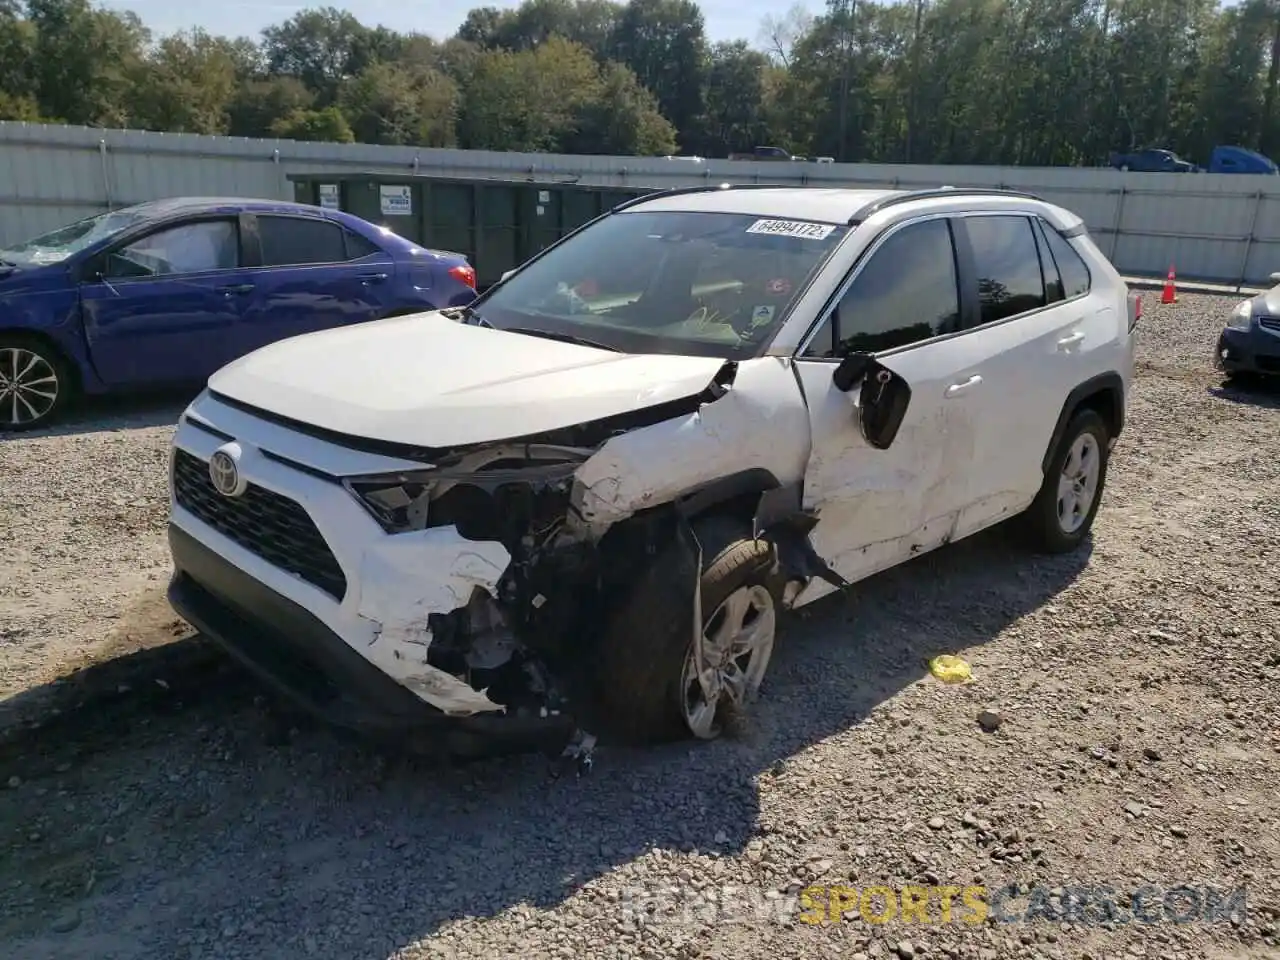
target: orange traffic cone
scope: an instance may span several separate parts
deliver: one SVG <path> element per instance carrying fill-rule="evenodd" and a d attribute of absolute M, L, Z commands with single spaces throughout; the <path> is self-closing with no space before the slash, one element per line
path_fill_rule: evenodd
<path fill-rule="evenodd" d="M 1175 285 L 1175 271 L 1173 265 L 1171 264 L 1163 290 L 1161 300 L 1161 304 L 1172 304 L 1177 302 L 1177 297 Z"/>

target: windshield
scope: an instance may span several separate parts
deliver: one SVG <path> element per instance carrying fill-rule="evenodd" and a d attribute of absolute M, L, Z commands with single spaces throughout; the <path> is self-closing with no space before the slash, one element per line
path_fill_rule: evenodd
<path fill-rule="evenodd" d="M 470 313 L 477 322 L 506 329 L 584 342 L 627 353 L 663 353 L 742 359 L 758 354 L 776 334 L 800 292 L 847 231 L 845 226 L 726 213 L 626 212 L 609 216 L 556 247 L 490 292 Z"/>
<path fill-rule="evenodd" d="M 0 260 L 19 265 L 39 265 L 59 262 L 76 253 L 142 220 L 144 216 L 134 208 L 124 208 L 78 221 L 38 237 L 0 250 Z"/>

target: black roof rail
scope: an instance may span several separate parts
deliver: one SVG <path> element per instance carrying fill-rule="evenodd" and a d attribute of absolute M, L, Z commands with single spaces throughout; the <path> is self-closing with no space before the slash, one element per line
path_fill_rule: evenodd
<path fill-rule="evenodd" d="M 849 225 L 855 225 L 886 208 L 900 204 L 920 200 L 944 198 L 954 196 L 998 196 L 1033 200 L 1044 202 L 1042 197 L 1027 192 L 995 188 L 969 187 L 945 187 L 928 188 L 890 195 L 871 202 L 858 210 L 848 221 Z"/>
<path fill-rule="evenodd" d="M 624 201 L 613 207 L 612 211 L 617 212 L 638 204 L 662 197 L 677 196 L 723 190 L 752 189 L 769 189 L 786 188 L 788 184 L 776 183 L 739 183 L 735 184 L 726 182 L 714 185 L 709 184 L 663 189 L 656 189 L 651 193 L 641 195 Z"/>

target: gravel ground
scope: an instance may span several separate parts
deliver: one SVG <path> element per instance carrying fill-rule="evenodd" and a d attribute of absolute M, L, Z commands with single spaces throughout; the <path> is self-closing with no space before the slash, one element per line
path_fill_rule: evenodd
<path fill-rule="evenodd" d="M 185 629 L 163 603 L 166 442 L 181 403 L 103 410 L 54 434 L 0 441 L 0 647 L 0 955 L 110 958 L 745 957 L 1184 958 L 1277 956 L 1280 880 L 1277 755 L 1280 611 L 1276 580 L 1278 394 L 1224 391 L 1207 358 L 1231 299 L 1186 294 L 1174 308 L 1147 297 L 1137 387 L 1090 551 L 1050 560 L 1027 558 L 998 529 L 925 557 L 793 616 L 757 714 L 741 737 L 708 745 L 600 753 L 589 777 L 562 776 L 536 756 L 451 767 L 377 754 L 292 715 Z M 934 898 L 927 923 L 896 917 L 882 924 L 879 894 L 813 926 L 796 894 L 809 883 L 825 887 L 1018 886 L 1003 915 L 973 924 L 959 900 L 948 924 Z M 1141 918 L 1068 908 L 1083 885 L 1142 894 L 1155 909 Z M 1188 896 L 1160 898 L 1180 885 L 1246 891 L 1244 901 L 1199 920 Z M 927 676 L 925 657 L 957 652 L 973 663 L 973 682 L 949 687 Z"/>

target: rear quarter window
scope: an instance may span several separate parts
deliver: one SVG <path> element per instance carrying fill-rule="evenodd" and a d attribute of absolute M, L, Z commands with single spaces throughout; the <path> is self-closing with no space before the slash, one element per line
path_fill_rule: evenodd
<path fill-rule="evenodd" d="M 373 255 L 383 253 L 381 249 L 371 241 L 353 231 L 344 230 L 346 241 L 346 259 L 354 260 Z"/>
<path fill-rule="evenodd" d="M 1091 278 L 1088 268 L 1083 259 L 1063 236 L 1056 229 L 1041 219 L 1042 231 L 1047 240 L 1047 244 L 1062 281 L 1065 299 L 1069 299 L 1087 294 L 1091 288 Z"/>

